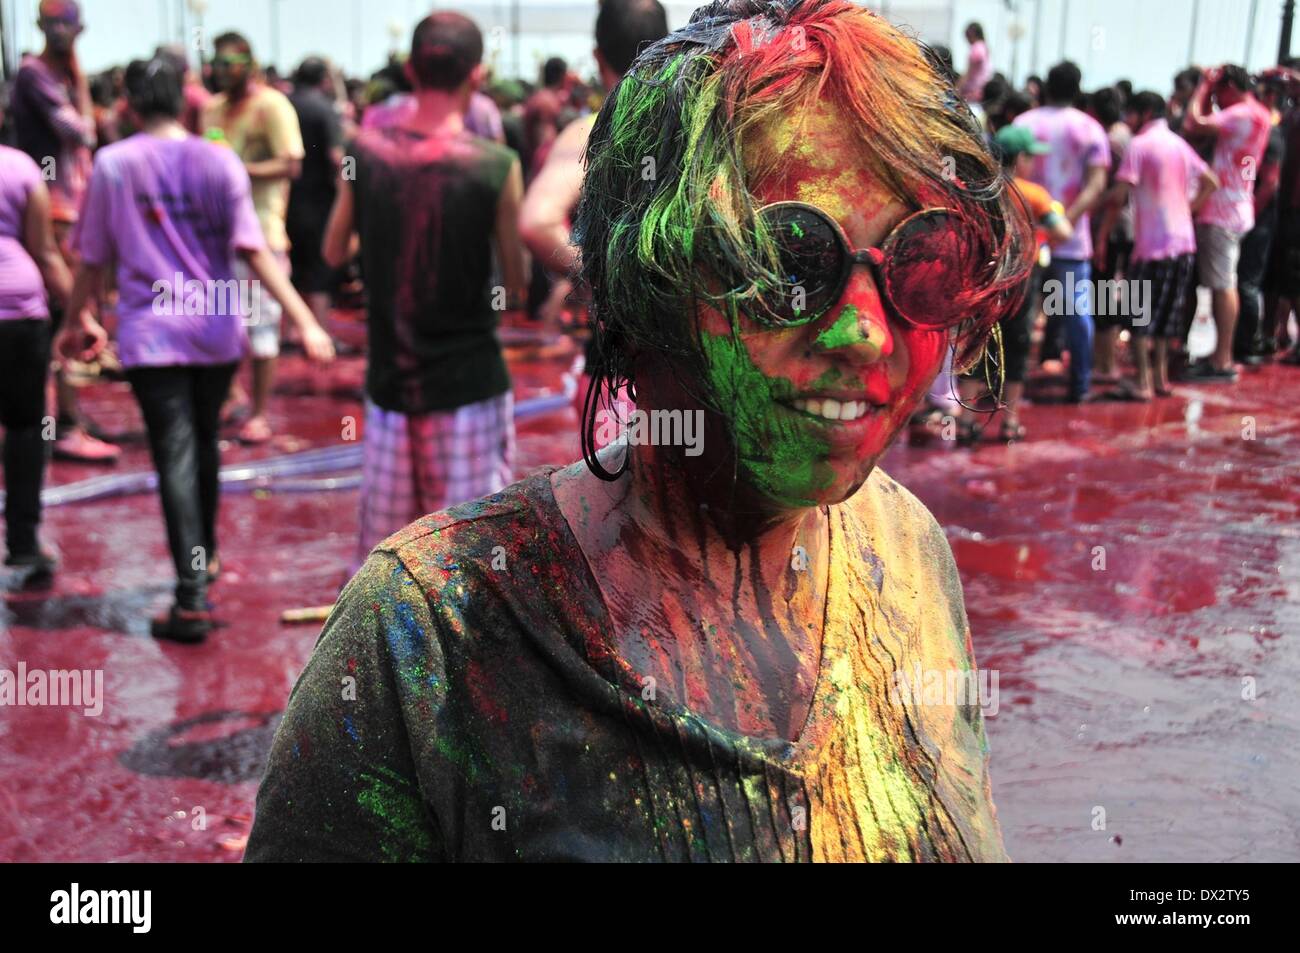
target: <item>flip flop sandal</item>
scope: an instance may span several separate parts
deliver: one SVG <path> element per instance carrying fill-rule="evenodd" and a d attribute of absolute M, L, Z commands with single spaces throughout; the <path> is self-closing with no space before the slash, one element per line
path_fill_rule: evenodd
<path fill-rule="evenodd" d="M 220 425 L 224 427 L 229 427 L 241 424 L 248 419 L 251 413 L 251 406 L 248 404 L 238 404 L 222 414 L 220 421 Z"/>
<path fill-rule="evenodd" d="M 999 433 L 999 439 L 1005 443 L 1010 444 L 1024 440 L 1027 434 L 1026 428 L 1022 425 L 1018 423 L 1013 426 L 1005 422 L 1001 426 Z"/>
<path fill-rule="evenodd" d="M 267 443 L 272 440 L 274 433 L 269 424 L 263 422 L 262 428 L 250 428 L 250 424 L 254 418 L 250 418 L 249 422 L 245 424 L 238 434 L 237 439 L 243 444 L 250 446 L 259 446 Z"/>
<path fill-rule="evenodd" d="M 980 440 L 985 428 L 969 420 L 964 418 L 958 421 L 956 443 L 963 447 L 974 447 Z"/>

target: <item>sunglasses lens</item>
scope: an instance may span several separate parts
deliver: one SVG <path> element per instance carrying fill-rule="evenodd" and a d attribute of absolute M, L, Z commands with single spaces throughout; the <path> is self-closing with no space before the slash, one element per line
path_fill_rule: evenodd
<path fill-rule="evenodd" d="M 778 321 L 791 324 L 807 320 L 834 303 L 845 256 L 845 248 L 834 224 L 814 210 L 794 205 L 777 205 L 762 211 L 763 219 L 777 247 L 785 285 L 762 297 L 766 310 Z"/>
<path fill-rule="evenodd" d="M 883 276 L 887 294 L 892 305 L 906 319 L 917 326 L 933 329 L 950 328 L 969 317 L 956 303 L 968 297 L 973 279 L 980 273 L 983 256 L 960 219 L 950 213 L 935 210 L 917 215 L 902 224 L 892 235 L 885 250 Z"/>

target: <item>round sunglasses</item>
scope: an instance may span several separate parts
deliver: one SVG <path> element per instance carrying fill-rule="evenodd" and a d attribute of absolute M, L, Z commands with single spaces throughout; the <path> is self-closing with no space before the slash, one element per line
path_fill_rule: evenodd
<path fill-rule="evenodd" d="M 941 208 L 922 209 L 900 222 L 877 247 L 855 250 L 839 223 L 821 208 L 802 202 L 784 201 L 761 207 L 756 214 L 775 241 L 784 286 L 760 295 L 754 317 L 776 327 L 797 327 L 818 319 L 843 296 L 855 264 L 871 267 L 885 301 L 900 318 L 918 328 L 947 331 L 973 316 L 961 303 L 970 299 L 980 273 L 989 264 L 965 219 L 957 212 Z"/>

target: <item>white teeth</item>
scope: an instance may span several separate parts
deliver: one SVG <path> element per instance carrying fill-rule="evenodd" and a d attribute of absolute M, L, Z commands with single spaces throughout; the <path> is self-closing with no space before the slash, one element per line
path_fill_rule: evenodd
<path fill-rule="evenodd" d="M 823 400 L 809 399 L 797 399 L 791 403 L 794 408 L 808 414 L 832 421 L 852 421 L 865 416 L 868 412 L 868 404 L 864 401 L 842 401 L 828 398 Z"/>

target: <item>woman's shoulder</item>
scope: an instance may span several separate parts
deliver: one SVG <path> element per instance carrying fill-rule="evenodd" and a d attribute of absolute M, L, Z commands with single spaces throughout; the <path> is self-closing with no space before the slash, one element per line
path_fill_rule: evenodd
<path fill-rule="evenodd" d="M 360 641 L 360 650 L 379 648 L 397 660 L 437 658 L 439 666 L 452 663 L 457 672 L 488 659 L 521 659 L 538 647 L 549 653 L 574 636 L 571 630 L 593 611 L 598 599 L 550 490 L 550 468 L 544 468 L 494 495 L 426 516 L 378 544 L 343 593 L 331 619 L 349 647 Z"/>
<path fill-rule="evenodd" d="M 864 520 L 876 531 L 898 538 L 919 538 L 932 537 L 937 531 L 942 537 L 942 529 L 926 505 L 908 489 L 877 466 L 862 486 L 845 504 L 855 515 Z"/>
<path fill-rule="evenodd" d="M 564 524 L 550 487 L 551 467 L 543 467 L 495 494 L 425 516 L 379 543 L 374 552 L 392 554 L 426 593 L 442 593 L 450 583 L 463 590 L 473 589 L 476 583 L 490 577 L 495 583 L 513 579 L 516 584 L 526 584 L 537 575 L 538 562 L 553 558 L 564 542 Z"/>
<path fill-rule="evenodd" d="M 849 552 L 859 554 L 886 595 L 900 603 L 910 605 L 923 594 L 933 601 L 937 596 L 956 613 L 962 606 L 961 588 L 953 553 L 944 530 L 926 506 L 907 488 L 877 468 L 854 496 L 843 504 L 843 527 L 850 541 Z"/>

